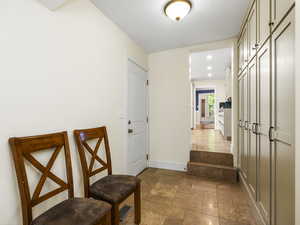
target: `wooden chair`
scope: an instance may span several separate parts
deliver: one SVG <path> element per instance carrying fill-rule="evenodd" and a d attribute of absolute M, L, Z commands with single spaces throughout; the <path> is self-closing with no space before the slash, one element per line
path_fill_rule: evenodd
<path fill-rule="evenodd" d="M 21 200 L 23 219 L 23 225 L 106 225 L 110 225 L 111 213 L 111 207 L 108 203 L 99 201 L 92 199 L 74 198 L 72 171 L 71 160 L 67 132 L 57 133 L 37 136 L 18 138 L 10 138 L 9 141 L 13 155 Z M 68 191 L 68 199 L 56 205 L 34 219 L 33 218 L 32 211 L 33 207 L 64 191 Z M 64 149 L 67 181 L 65 182 L 51 171 L 59 153 Z M 31 197 L 28 177 L 25 165 L 25 160 L 41 173 L 40 179 Z M 45 166 L 36 159 L 33 155 L 33 153 L 38 154 L 46 150 L 51 151 L 52 154 L 49 161 Z M 41 192 L 47 178 L 50 179 L 58 185 L 58 188 L 41 195 Z"/>
<path fill-rule="evenodd" d="M 134 193 L 135 222 L 135 224 L 140 224 L 141 218 L 141 196 L 140 181 L 136 176 L 120 175 L 112 175 L 112 169 L 110 151 L 106 127 L 80 130 L 75 130 L 74 134 L 80 156 L 82 169 L 83 170 L 84 184 L 85 197 L 91 197 L 100 200 L 108 201 L 112 206 L 112 225 L 118 225 L 120 222 L 119 209 L 119 205 L 132 194 Z M 109 175 L 97 181 L 90 185 L 90 178 L 107 169 Z M 106 158 L 106 162 L 98 156 L 98 151 L 103 139 L 104 141 Z M 86 141 L 95 140 L 98 142 L 93 150 Z M 101 164 L 100 168 L 93 170 L 95 160 Z M 91 155 L 91 159 L 88 165 L 86 156 L 86 152 Z"/>

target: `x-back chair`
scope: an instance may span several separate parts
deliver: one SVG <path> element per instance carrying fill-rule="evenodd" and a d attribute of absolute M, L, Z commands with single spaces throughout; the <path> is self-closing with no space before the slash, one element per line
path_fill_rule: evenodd
<path fill-rule="evenodd" d="M 67 132 L 56 133 L 36 136 L 17 138 L 10 138 L 9 141 L 13 155 L 21 200 L 23 220 L 23 225 L 109 225 L 111 217 L 110 214 L 111 206 L 105 202 L 92 199 L 74 198 L 72 171 L 70 152 L 67 134 Z M 56 205 L 34 219 L 33 220 L 32 209 L 39 204 L 55 196 L 64 191 L 68 191 L 68 199 Z M 32 196 L 30 192 L 29 181 L 25 165 L 25 160 L 29 162 L 36 169 L 42 174 Z M 58 155 L 64 148 L 65 163 L 66 167 L 66 182 L 53 173 L 51 170 L 58 156 Z M 32 153 L 38 154 L 46 150 L 51 151 L 52 154 L 49 160 L 45 167 Z M 41 192 L 44 186 L 46 179 L 50 179 L 59 186 L 57 189 L 41 194 Z"/>
<path fill-rule="evenodd" d="M 135 224 L 140 224 L 141 218 L 141 198 L 140 179 L 134 176 L 122 175 L 112 175 L 112 168 L 110 150 L 106 128 L 105 127 L 79 130 L 75 130 L 74 134 L 80 156 L 81 164 L 83 172 L 84 182 L 85 197 L 91 197 L 95 199 L 107 201 L 112 205 L 112 225 L 118 225 L 120 221 L 119 210 L 120 203 L 121 203 L 132 194 L 134 193 L 135 222 Z M 103 171 L 108 170 L 108 175 L 102 178 L 90 185 L 90 178 Z M 104 142 L 106 158 L 106 162 L 99 157 L 98 153 L 102 140 Z M 93 150 L 87 142 L 93 140 L 98 142 Z M 99 162 L 102 166 L 100 168 L 93 170 L 95 161 Z M 87 162 L 86 151 L 91 155 L 91 159 L 89 163 Z"/>

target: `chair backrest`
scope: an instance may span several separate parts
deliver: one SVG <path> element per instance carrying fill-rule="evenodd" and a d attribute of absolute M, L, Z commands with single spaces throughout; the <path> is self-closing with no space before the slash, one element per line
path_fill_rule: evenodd
<path fill-rule="evenodd" d="M 83 174 L 84 185 L 85 197 L 89 197 L 90 178 L 103 171 L 107 169 L 108 171 L 108 175 L 112 175 L 112 169 L 110 151 L 109 143 L 107 133 L 106 127 L 98 127 L 100 128 L 95 128 L 78 130 L 74 130 L 74 135 L 76 140 L 77 148 L 79 152 L 80 158 Z M 98 155 L 99 149 L 102 141 L 104 141 L 105 148 L 106 162 Z M 92 140 L 97 140 L 96 146 L 93 150 L 87 142 Z M 94 165 L 96 161 L 101 164 L 101 168 L 94 169 Z M 91 159 L 88 166 L 86 152 L 91 155 Z"/>
<path fill-rule="evenodd" d="M 36 136 L 16 138 L 10 138 L 9 141 L 13 155 L 13 156 L 20 193 L 22 207 L 23 225 L 29 225 L 32 221 L 32 208 L 44 201 L 68 189 L 68 194 L 69 198 L 73 198 L 74 196 L 71 160 L 67 132 L 61 132 L 57 133 Z M 67 180 L 66 182 L 50 171 L 56 160 L 58 155 L 64 147 Z M 25 160 L 41 173 L 40 179 L 32 195 L 30 194 L 29 179 L 26 171 Z M 48 151 L 51 149 L 53 152 L 46 166 L 39 162 L 33 155 L 33 153 L 38 154 L 44 151 Z M 59 186 L 57 189 L 47 192 L 41 196 L 41 192 L 47 178 L 49 178 Z"/>

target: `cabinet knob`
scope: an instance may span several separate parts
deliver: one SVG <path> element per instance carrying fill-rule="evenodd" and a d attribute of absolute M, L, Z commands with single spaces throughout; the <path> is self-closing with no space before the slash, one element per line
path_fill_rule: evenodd
<path fill-rule="evenodd" d="M 274 22 L 270 22 L 269 25 L 270 26 L 274 26 Z"/>

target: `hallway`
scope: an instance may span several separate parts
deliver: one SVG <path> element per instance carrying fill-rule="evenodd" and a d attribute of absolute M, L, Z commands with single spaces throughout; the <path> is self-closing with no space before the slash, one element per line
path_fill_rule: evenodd
<path fill-rule="evenodd" d="M 234 184 L 203 178 L 188 175 L 182 172 L 150 168 L 139 176 L 142 181 L 142 225 L 256 225 L 255 221 L 250 208 L 250 202 L 245 191 L 241 187 L 238 183 Z M 121 225 L 133 225 L 133 209 L 131 209 L 126 219 Z M 133 205 L 133 196 L 123 204 Z"/>
<path fill-rule="evenodd" d="M 213 152 L 217 152 L 230 153 L 230 146 L 231 142 L 224 139 L 220 132 L 220 131 L 212 129 L 197 129 L 192 131 L 192 150 L 205 151 Z"/>

